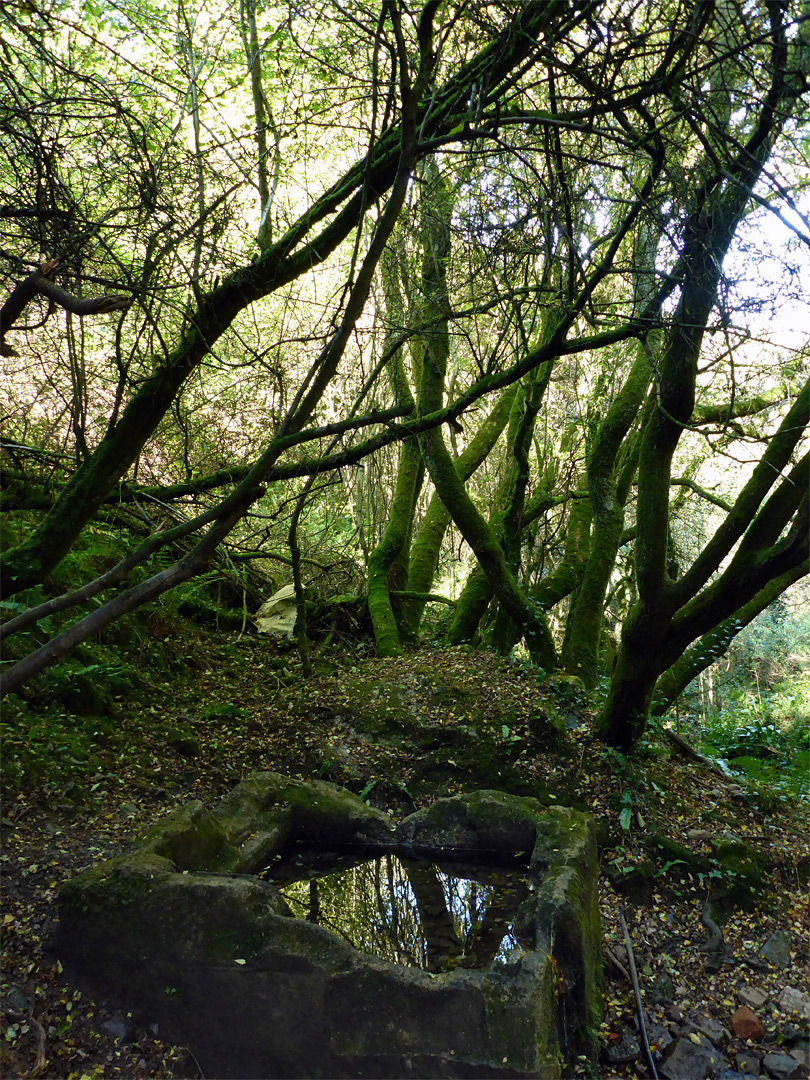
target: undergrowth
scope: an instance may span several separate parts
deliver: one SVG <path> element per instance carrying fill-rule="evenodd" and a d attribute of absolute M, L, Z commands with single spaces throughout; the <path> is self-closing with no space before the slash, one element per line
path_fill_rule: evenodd
<path fill-rule="evenodd" d="M 193 666 L 195 652 L 204 657 L 223 646 L 221 632 L 232 633 L 231 642 L 250 629 L 246 591 L 239 578 L 229 580 L 213 570 L 116 622 L 8 698 L 0 718 L 0 735 L 4 745 L 0 773 L 7 796 L 37 786 L 59 787 L 74 796 L 88 789 L 99 766 L 99 749 L 123 740 L 118 721 L 120 706 L 158 701 L 179 688 Z M 764 809 L 775 808 L 775 801 L 810 799 L 810 675 L 793 674 L 772 686 L 737 686 L 725 695 L 726 707 L 708 714 L 700 725 L 693 723 L 684 734 L 731 774 Z M 120 556 L 120 535 L 104 524 L 91 525 L 46 585 L 0 603 L 0 615 L 7 619 L 51 596 L 66 592 L 114 565 Z M 544 677 L 517 649 L 509 666 L 537 684 L 536 726 L 552 724 L 564 733 L 567 723 L 576 727 L 598 712 L 606 690 L 605 680 L 588 693 L 578 679 L 559 674 Z M 11 665 L 92 609 L 100 602 L 91 600 L 85 607 L 45 618 L 29 630 L 13 636 L 5 648 L 4 664 Z M 635 757 L 654 757 L 665 744 L 654 720 Z M 503 749 L 525 754 L 531 749 L 510 725 L 502 724 Z M 628 781 L 620 809 L 622 829 L 628 829 L 637 811 Z M 167 551 L 156 553 L 139 573 L 150 574 L 175 557 Z M 427 637 L 440 639 L 444 611 L 429 623 Z M 621 780 L 626 762 L 611 763 Z M 327 620 L 333 632 L 338 625 L 334 612 Z M 213 723 L 227 718 L 218 714 L 206 717 Z"/>
<path fill-rule="evenodd" d="M 3 747 L 0 770 L 5 799 L 14 798 L 21 791 L 36 788 L 80 801 L 90 792 L 101 761 L 99 750 L 119 750 L 123 757 L 133 751 L 121 730 L 121 707 L 164 700 L 168 686 L 175 690 L 193 670 L 195 651 L 209 656 L 210 644 L 206 629 L 241 631 L 247 620 L 243 593 L 212 571 L 113 623 L 3 700 L 0 716 L 0 737 Z M 46 584 L 0 601 L 0 615 L 8 620 L 52 597 L 69 592 L 116 564 L 120 556 L 121 535 L 101 524 L 92 523 Z M 3 666 L 7 669 L 97 607 L 109 594 L 46 618 L 3 641 Z M 134 577 L 154 572 L 172 556 L 160 551 Z M 4 521 L 4 535 L 9 539 L 16 528 L 24 536 L 29 523 Z"/>
<path fill-rule="evenodd" d="M 727 707 L 707 716 L 702 733 L 702 749 L 730 771 L 743 784 L 763 800 L 784 798 L 793 800 L 810 798 L 810 674 L 780 682 L 770 690 L 754 693 L 741 691 L 732 696 Z"/>

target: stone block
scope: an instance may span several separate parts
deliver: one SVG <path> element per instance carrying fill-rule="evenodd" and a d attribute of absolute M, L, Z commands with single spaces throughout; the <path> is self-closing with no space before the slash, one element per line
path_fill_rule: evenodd
<path fill-rule="evenodd" d="M 206 1074 L 222 1078 L 429 1077 L 553 1078 L 593 1051 L 600 1010 L 601 938 L 596 888 L 597 860 L 592 822 L 586 815 L 489 790 L 440 801 L 393 828 L 389 818 L 346 791 L 321 782 L 306 783 L 264 772 L 247 779 L 209 811 L 199 803 L 186 805 L 157 824 L 131 853 L 93 867 L 62 887 L 56 951 L 71 978 L 147 1024 L 157 1023 L 162 1037 L 190 1048 Z M 512 930 L 515 944 L 506 958 L 470 945 L 443 970 L 424 970 L 365 953 L 317 922 L 295 916 L 275 883 L 255 874 L 270 862 L 343 856 L 355 862 L 386 851 L 408 862 L 418 852 L 435 857 L 454 854 L 487 865 L 497 878 L 504 864 L 522 864 L 519 903 Z M 478 970 L 466 965 L 471 953 L 485 960 Z"/>

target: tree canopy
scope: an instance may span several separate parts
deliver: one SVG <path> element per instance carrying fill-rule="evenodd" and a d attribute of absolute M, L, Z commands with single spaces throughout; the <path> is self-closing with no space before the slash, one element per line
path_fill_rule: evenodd
<path fill-rule="evenodd" d="M 626 750 L 753 618 L 809 570 L 808 347 L 802 279 L 810 246 L 807 102 L 810 95 L 810 8 L 777 0 L 677 0 L 660 4 L 549 0 L 495 3 L 265 3 L 56 0 L 11 11 L 3 41 L 0 181 L 5 515 L 27 515 L 3 555 L 2 590 L 21 599 L 2 635 L 29 627 L 48 613 L 78 609 L 75 620 L 4 672 L 8 693 L 105 625 L 205 570 L 218 549 L 289 564 L 299 598 L 313 568 L 338 567 L 367 597 L 378 655 L 393 655 L 418 641 L 428 604 L 454 601 L 441 629 L 447 641 L 480 643 L 508 653 L 520 641 L 541 668 L 610 684 L 597 727 L 608 742 Z M 77 593 L 44 599 L 39 589 L 99 515 L 131 514 L 139 520 L 144 540 Z M 153 570 L 150 556 L 184 547 Z"/>

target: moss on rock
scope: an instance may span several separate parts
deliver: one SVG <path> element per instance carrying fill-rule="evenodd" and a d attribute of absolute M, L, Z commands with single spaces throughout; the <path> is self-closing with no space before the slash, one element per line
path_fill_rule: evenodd
<path fill-rule="evenodd" d="M 82 982 L 159 1021 L 168 1038 L 190 1045 L 210 1073 L 225 1076 L 292 1075 L 328 1076 L 385 1075 L 528 1077 L 559 1075 L 560 1059 L 572 1064 L 591 1049 L 589 1038 L 599 1013 L 601 935 L 596 897 L 597 861 L 591 821 L 583 815 L 491 789 L 442 800 L 393 828 L 388 818 L 350 793 L 321 782 L 301 782 L 268 772 L 247 778 L 210 813 L 199 802 L 187 804 L 155 825 L 135 851 L 89 870 L 61 888 L 58 953 Z M 363 955 L 329 931 L 293 916 L 276 887 L 245 872 L 261 854 L 298 846 L 355 852 L 370 848 L 410 855 L 415 847 L 487 863 L 522 857 L 530 883 L 519 917 L 522 931 L 537 944 L 517 961 L 476 971 L 459 968 L 436 976 Z"/>
<path fill-rule="evenodd" d="M 151 828 L 142 842 L 141 851 L 145 853 L 151 852 L 170 861 L 178 871 L 206 870 L 211 871 L 228 871 L 236 865 L 238 854 L 220 825 L 198 800 L 180 807 L 167 817 Z"/>
<path fill-rule="evenodd" d="M 708 873 L 710 868 L 707 858 L 693 852 L 687 847 L 663 833 L 655 831 L 649 834 L 645 841 L 645 847 L 650 857 L 655 864 L 657 872 L 667 883 L 672 880 L 682 880 L 690 874 Z"/>
<path fill-rule="evenodd" d="M 529 853 L 534 845 L 538 816 L 543 813 L 542 804 L 531 798 L 513 796 L 497 790 L 481 790 L 462 796 L 438 800 L 429 808 L 412 815 L 401 824 L 398 833 L 399 842 L 421 853 L 451 850 L 486 861 L 501 858 L 513 859 L 515 851 Z"/>
<path fill-rule="evenodd" d="M 739 907 L 750 908 L 760 899 L 765 869 L 765 858 L 753 847 L 737 837 L 729 836 L 712 841 L 712 860 L 720 874 L 712 890 L 713 898 L 725 908 Z"/>

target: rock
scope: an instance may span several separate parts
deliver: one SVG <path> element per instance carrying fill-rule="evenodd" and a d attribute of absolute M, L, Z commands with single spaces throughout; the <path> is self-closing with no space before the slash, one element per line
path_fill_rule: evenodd
<path fill-rule="evenodd" d="M 664 1056 L 658 1069 L 659 1074 L 667 1080 L 703 1080 L 707 1077 L 714 1076 L 723 1069 L 730 1069 L 730 1063 L 704 1036 L 696 1035 L 692 1037 L 682 1037 L 675 1040 Z"/>
<path fill-rule="evenodd" d="M 703 829 L 690 829 L 686 831 L 685 836 L 689 839 L 695 841 L 707 841 L 711 839 L 712 834 L 709 830 Z"/>
<path fill-rule="evenodd" d="M 761 1062 L 760 1058 L 745 1051 L 737 1053 L 734 1063 L 737 1072 L 745 1075 L 758 1077 L 761 1072 Z"/>
<path fill-rule="evenodd" d="M 746 1080 L 745 1074 L 740 1073 L 733 1069 L 724 1069 L 714 1074 L 714 1080 Z"/>
<path fill-rule="evenodd" d="M 601 932 L 596 887 L 598 866 L 592 821 L 584 814 L 491 790 L 440 800 L 394 827 L 389 817 L 348 792 L 321 782 L 302 782 L 263 772 L 242 782 L 209 812 L 200 802 L 187 803 L 157 823 L 134 850 L 91 868 L 61 887 L 57 952 L 69 977 L 137 1018 L 141 1027 L 158 1024 L 161 1038 L 189 1048 L 205 1073 L 226 1080 L 283 1076 L 340 1077 L 372 1076 L 552 1078 L 573 1071 L 581 1055 L 592 1051 L 589 1033 L 598 1019 L 601 983 Z M 407 859 L 456 855 L 498 873 L 520 853 L 523 891 L 513 929 L 523 949 L 514 958 L 472 970 L 460 964 L 437 974 L 365 954 L 328 929 L 294 914 L 275 884 L 253 875 L 262 867 L 295 863 L 295 880 L 305 877 L 298 864 L 343 855 L 355 861 L 387 852 Z"/>
<path fill-rule="evenodd" d="M 738 999 L 745 1005 L 754 1010 L 761 1008 L 768 1000 L 769 995 L 758 987 L 744 986 L 738 990 L 737 995 Z"/>
<path fill-rule="evenodd" d="M 765 1055 L 762 1064 L 767 1074 L 775 1080 L 806 1080 L 807 1073 L 803 1065 L 790 1055 L 779 1053 L 770 1053 Z"/>
<path fill-rule="evenodd" d="M 629 1031 L 625 1031 L 619 1040 L 608 1047 L 603 1056 L 608 1064 L 613 1065 L 626 1064 L 638 1060 L 641 1056 L 641 1050 L 638 1040 Z"/>
<path fill-rule="evenodd" d="M 490 858 L 506 851 L 532 851 L 536 841 L 538 818 L 544 811 L 536 799 L 514 797 L 496 791 L 478 791 L 470 795 L 438 800 L 428 809 L 410 815 L 398 828 L 398 841 L 407 847 L 413 855 L 435 858 L 452 851 L 457 853 L 457 857 Z"/>
<path fill-rule="evenodd" d="M 659 1054 L 663 1053 L 673 1040 L 673 1036 L 670 1032 L 668 1026 L 648 1016 L 646 1022 L 647 1037 L 652 1051 Z"/>
<path fill-rule="evenodd" d="M 691 1012 L 686 1017 L 684 1034 L 689 1034 L 691 1030 L 706 1036 L 715 1046 L 719 1048 L 729 1041 L 730 1033 L 723 1025 L 711 1017 L 701 1013 Z"/>
<path fill-rule="evenodd" d="M 668 1020 L 676 1024 L 680 1024 L 683 1019 L 683 1011 L 673 1004 L 668 1006 L 665 1010 L 665 1015 Z"/>
<path fill-rule="evenodd" d="M 345 846 L 370 852 L 381 850 L 393 841 L 393 826 L 385 813 L 366 804 L 352 793 L 336 786 L 318 781 L 303 782 L 267 772 L 255 774 L 241 782 L 221 801 L 214 814 L 215 821 L 225 833 L 230 844 L 238 847 L 237 865 L 233 868 L 236 873 L 256 873 L 267 867 L 273 857 L 293 844 L 327 850 Z"/>
<path fill-rule="evenodd" d="M 32 1009 L 32 1004 L 30 1000 L 18 986 L 11 985 L 8 989 L 5 995 L 5 1006 L 13 1012 L 20 1014 L 28 1013 Z"/>
<path fill-rule="evenodd" d="M 731 1017 L 731 1027 L 735 1034 L 744 1039 L 755 1041 L 761 1040 L 764 1034 L 764 1027 L 758 1016 L 747 1006 L 743 1005 L 739 1007 Z"/>
<path fill-rule="evenodd" d="M 655 978 L 650 992 L 649 999 L 652 1004 L 661 1004 L 670 1003 L 674 1000 L 675 990 L 672 980 L 669 975 L 665 973 L 661 973 Z"/>
<path fill-rule="evenodd" d="M 806 1039 L 800 1039 L 790 1048 L 789 1052 L 790 1056 L 794 1057 L 798 1062 L 804 1066 L 808 1076 L 810 1076 L 810 1042 Z"/>
<path fill-rule="evenodd" d="M 101 1030 L 115 1039 L 120 1042 L 131 1041 L 134 1035 L 134 1024 L 131 1018 L 128 1019 L 123 1012 L 119 1011 L 112 1014 L 109 1019 L 103 1021 L 100 1025 Z"/>
<path fill-rule="evenodd" d="M 787 987 L 782 992 L 777 999 L 780 1008 L 787 1012 L 797 1013 L 807 1021 L 810 1021 L 810 994 L 802 992 L 795 988 L 791 987 Z"/>
<path fill-rule="evenodd" d="M 786 931 L 777 930 L 772 933 L 759 952 L 762 957 L 781 969 L 789 967 L 791 962 L 790 943 L 790 936 Z"/>

